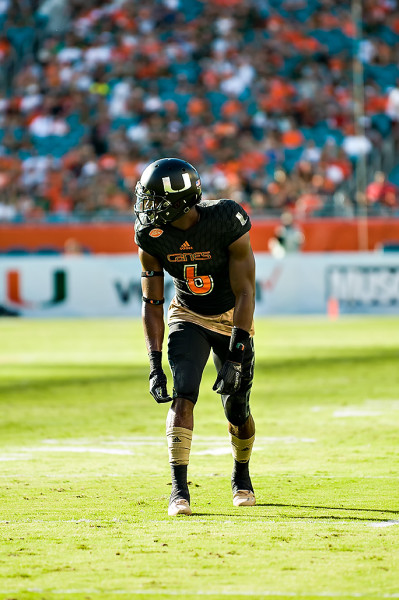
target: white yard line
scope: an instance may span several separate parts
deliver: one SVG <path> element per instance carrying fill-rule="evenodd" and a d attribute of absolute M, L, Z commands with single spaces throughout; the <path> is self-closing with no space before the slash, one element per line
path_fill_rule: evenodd
<path fill-rule="evenodd" d="M 72 445 L 99 444 L 109 445 L 132 446 L 152 445 L 157 446 L 162 445 L 166 445 L 166 440 L 163 435 L 155 436 L 113 437 L 91 439 L 87 438 L 64 440 L 62 442 L 63 445 Z M 318 441 L 313 438 L 300 438 L 293 436 L 256 436 L 256 443 L 261 444 L 280 444 L 315 443 Z M 216 443 L 225 444 L 229 444 L 229 439 L 227 434 L 224 436 L 204 436 L 193 434 L 193 443 L 204 445 Z M 55 439 L 46 439 L 41 443 L 51 446 L 59 445 L 60 441 Z"/>
<path fill-rule="evenodd" d="M 216 447 L 205 449 L 200 451 L 196 451 L 192 450 L 190 454 L 192 455 L 199 456 L 203 456 L 210 455 L 214 456 L 229 455 L 231 454 L 231 447 L 226 446 L 224 447 Z"/>
<path fill-rule="evenodd" d="M 389 521 L 384 521 L 374 522 L 368 523 L 369 526 L 377 528 L 380 528 L 392 526 L 399 525 L 399 520 L 387 520 Z"/>
<path fill-rule="evenodd" d="M 39 452 L 54 453 L 58 452 L 63 453 L 92 453 L 97 454 L 120 455 L 135 455 L 131 450 L 125 449 L 93 447 L 79 446 L 54 446 L 52 447 L 41 447 L 25 448 L 26 452 L 30 453 Z"/>
<path fill-rule="evenodd" d="M 63 440 L 61 444 L 59 440 L 51 439 L 43 440 L 42 445 L 30 447 L 12 447 L 3 451 L 0 455 L 0 461 L 32 460 L 34 453 L 45 453 L 49 454 L 62 453 L 80 453 L 131 456 L 136 454 L 133 449 L 148 447 L 166 447 L 166 439 L 162 436 L 157 437 L 149 436 L 139 436 L 130 438 L 119 438 Z M 194 455 L 222 455 L 231 453 L 231 448 L 227 436 L 219 437 L 194 436 L 193 445 L 201 449 L 192 451 Z M 255 452 L 263 450 L 262 445 L 270 445 L 279 444 L 284 445 L 308 443 L 315 443 L 316 439 L 308 438 L 298 438 L 291 436 L 282 436 L 280 437 L 259 437 L 254 448 Z"/>
<path fill-rule="evenodd" d="M 378 417 L 379 416 L 385 415 L 390 412 L 399 411 L 399 399 L 393 398 L 374 398 L 376 399 L 366 398 L 363 406 L 357 405 L 342 407 L 337 408 L 333 413 L 333 417 L 338 418 Z M 311 412 L 320 412 L 323 408 L 319 406 L 311 407 Z"/>
<path fill-rule="evenodd" d="M 6 365 L 31 364 L 42 363 L 44 360 L 47 367 L 48 364 L 63 364 L 66 362 L 84 368 L 90 367 L 91 365 L 108 364 L 124 366 L 134 364 L 142 364 L 143 366 L 147 364 L 144 360 L 141 362 L 139 354 L 135 354 L 130 351 L 122 351 L 109 353 L 107 352 L 64 351 L 62 352 L 37 352 L 15 353 L 0 354 L 0 364 Z"/>
<path fill-rule="evenodd" d="M 399 400 L 391 398 L 384 399 L 380 398 L 372 399 L 368 398 L 364 400 L 364 405 L 355 405 L 335 408 L 330 405 L 321 406 L 319 405 L 312 406 L 308 409 L 313 413 L 330 412 L 332 409 L 332 416 L 335 418 L 373 418 L 387 415 L 387 413 L 394 412 L 399 410 Z"/>
<path fill-rule="evenodd" d="M 19 461 L 24 461 L 33 459 L 33 456 L 28 454 L 24 454 L 20 453 L 22 454 L 11 454 L 7 455 L 7 454 L 0 455 L 0 462 Z"/>
<path fill-rule="evenodd" d="M 348 407 L 334 411 L 333 416 L 335 418 L 350 418 L 373 417 L 381 416 L 383 413 L 380 411 L 373 410 L 356 407 Z"/>
<path fill-rule="evenodd" d="M 367 403 L 374 403 L 382 405 L 385 405 L 390 403 L 394 404 L 398 409 L 399 407 L 399 398 L 368 398 L 364 401 Z"/>

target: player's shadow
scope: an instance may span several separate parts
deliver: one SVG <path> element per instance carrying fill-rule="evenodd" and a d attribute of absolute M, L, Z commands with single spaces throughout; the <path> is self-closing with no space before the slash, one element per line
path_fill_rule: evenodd
<path fill-rule="evenodd" d="M 338 520 L 369 521 L 385 523 L 391 519 L 376 517 L 372 517 L 369 515 L 359 516 L 346 514 L 349 512 L 364 513 L 381 513 L 389 515 L 393 515 L 399 518 L 399 510 L 389 510 L 366 508 L 338 507 L 321 506 L 282 504 L 277 503 L 257 503 L 254 512 L 251 508 L 243 508 L 234 512 L 225 513 L 217 512 L 203 512 L 197 511 L 193 512 L 193 516 L 210 517 L 249 517 L 254 520 L 259 519 L 266 519 L 280 518 L 284 515 L 266 513 L 259 514 L 256 508 L 269 508 L 267 509 L 277 508 L 304 509 L 334 511 L 341 511 L 345 514 L 335 514 L 313 515 L 309 514 L 303 515 L 297 515 L 293 514 L 287 515 L 283 518 L 295 520 Z"/>
<path fill-rule="evenodd" d="M 337 507 L 326 506 L 312 505 L 298 505 L 278 503 L 257 503 L 257 506 L 270 507 L 296 508 L 316 509 L 327 510 L 342 511 L 365 512 L 371 512 L 390 513 L 399 516 L 399 507 L 397 510 L 393 510 L 389 509 L 385 510 L 380 508 L 372 509 L 374 508 L 342 507 L 343 506 Z"/>

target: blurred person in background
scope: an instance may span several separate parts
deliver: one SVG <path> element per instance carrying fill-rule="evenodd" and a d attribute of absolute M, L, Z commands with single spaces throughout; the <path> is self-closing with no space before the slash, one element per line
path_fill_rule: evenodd
<path fill-rule="evenodd" d="M 84 247 L 82 245 L 77 239 L 73 238 L 69 238 L 65 240 L 65 241 L 63 250 L 65 255 L 74 256 L 79 256 L 85 253 Z"/>
<path fill-rule="evenodd" d="M 397 186 L 387 180 L 385 173 L 381 171 L 377 171 L 375 174 L 374 179 L 366 188 L 366 200 L 369 207 L 390 208 L 394 208 L 399 205 L 398 198 L 398 193 L 399 191 Z"/>
<path fill-rule="evenodd" d="M 281 258 L 288 254 L 300 251 L 305 239 L 303 233 L 298 226 L 294 224 L 294 219 L 292 213 L 288 212 L 284 212 L 281 217 L 281 224 L 276 229 L 273 237 L 269 241 L 269 249 L 272 255 L 276 258 Z"/>

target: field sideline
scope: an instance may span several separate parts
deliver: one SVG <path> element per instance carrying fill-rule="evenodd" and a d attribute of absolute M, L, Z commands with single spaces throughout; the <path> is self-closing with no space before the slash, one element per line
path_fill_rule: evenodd
<path fill-rule="evenodd" d="M 76 320 L 52 321 L 0 319 L 0 600 L 113 600 L 117 598 L 191 600 L 202 596 L 208 599 L 360 598 L 364 599 L 399 598 L 399 458 L 398 453 L 399 393 L 399 318 L 341 318 L 336 321 L 310 318 L 256 319 L 256 368 L 252 406 L 258 432 L 251 465 L 258 506 L 238 509 L 232 506 L 230 485 L 231 459 L 225 420 L 219 397 L 211 389 L 216 374 L 210 361 L 206 369 L 198 405 L 189 471 L 193 517 L 167 517 L 170 478 L 164 429 L 167 406 L 157 405 L 148 392 L 148 368 L 140 320 Z"/>

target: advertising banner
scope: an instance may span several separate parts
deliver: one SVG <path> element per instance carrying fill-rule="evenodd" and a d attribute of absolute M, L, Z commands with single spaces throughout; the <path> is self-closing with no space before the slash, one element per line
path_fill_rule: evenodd
<path fill-rule="evenodd" d="M 141 311 L 141 267 L 137 256 L 129 254 L 120 256 L 52 256 L 0 257 L 0 314 L 33 317 L 64 317 L 139 316 Z M 328 303 L 332 300 L 337 303 L 340 312 L 345 314 L 399 314 L 399 254 L 365 253 L 295 254 L 278 260 L 265 253 L 257 253 L 256 258 L 256 315 L 326 314 Z M 165 307 L 173 296 L 173 283 L 170 277 L 165 276 Z"/>

